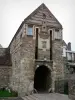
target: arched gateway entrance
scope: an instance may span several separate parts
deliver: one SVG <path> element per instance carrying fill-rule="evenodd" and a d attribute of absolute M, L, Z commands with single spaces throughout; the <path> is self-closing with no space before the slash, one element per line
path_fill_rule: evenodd
<path fill-rule="evenodd" d="M 48 90 L 51 86 L 51 72 L 49 68 L 48 69 L 45 65 L 41 65 L 43 66 L 38 67 L 35 72 L 34 81 L 34 88 L 39 92 L 47 92 Z"/>

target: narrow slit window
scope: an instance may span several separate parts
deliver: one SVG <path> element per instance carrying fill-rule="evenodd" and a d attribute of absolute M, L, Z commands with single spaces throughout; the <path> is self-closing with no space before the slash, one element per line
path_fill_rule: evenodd
<path fill-rule="evenodd" d="M 36 40 L 35 51 L 35 59 L 38 59 L 38 36 L 39 28 L 36 28 Z"/>
<path fill-rule="evenodd" d="M 50 30 L 50 60 L 52 60 L 52 30 Z"/>

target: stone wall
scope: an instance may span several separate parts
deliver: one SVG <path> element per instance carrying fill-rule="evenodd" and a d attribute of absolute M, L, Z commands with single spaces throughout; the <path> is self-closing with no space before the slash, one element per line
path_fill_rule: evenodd
<path fill-rule="evenodd" d="M 0 48 L 0 87 L 7 86 L 8 86 L 10 82 L 11 70 L 11 61 L 10 56 L 9 49 L 5 48 Z"/>
<path fill-rule="evenodd" d="M 44 50 L 39 49 L 38 56 L 41 61 L 42 59 L 43 61 L 44 57 L 48 60 L 50 60 L 50 50 L 42 51 Z"/>
<path fill-rule="evenodd" d="M 11 82 L 10 86 L 15 90 L 18 91 L 19 95 L 24 95 L 29 92 L 28 89 L 28 88 L 30 84 L 30 83 L 34 81 L 35 65 L 35 39 L 33 37 L 35 36 L 28 36 L 26 32 L 27 32 L 26 28 L 27 30 L 27 27 L 25 23 L 22 28 L 18 34 L 14 39 L 10 46 L 10 50 L 12 61 L 12 73 Z M 62 47 L 62 41 L 61 39 L 57 40 L 53 39 L 52 41 L 53 55 L 53 68 L 52 72 L 53 70 L 52 81 L 53 79 L 56 80 L 56 78 L 63 78 L 64 76 L 63 65 L 62 50 L 63 50 Z M 44 51 L 39 49 L 39 57 L 38 61 L 41 57 L 41 59 L 44 59 L 44 55 L 49 61 L 50 57 L 50 53 L 49 50 Z M 51 65 L 50 67 L 52 67 Z M 54 83 L 53 84 L 54 86 Z"/>
<path fill-rule="evenodd" d="M 11 66 L 1 66 L 0 64 L 0 87 L 9 86 L 11 73 Z"/>
<path fill-rule="evenodd" d="M 34 64 L 35 60 L 35 52 L 34 54 L 35 50 L 35 42 L 32 36 L 30 36 L 24 35 L 26 31 L 26 27 L 25 25 L 25 29 L 24 27 L 24 25 L 16 38 L 15 38 L 10 46 L 10 51 L 12 59 L 12 72 L 11 83 L 10 85 L 12 88 L 13 89 L 19 92 L 17 93 L 22 96 L 23 94 L 23 96 L 29 92 L 29 89 L 28 91 L 31 82 L 33 82 L 34 78 L 34 70 L 35 62 Z M 22 32 L 22 36 L 21 34 Z"/>
<path fill-rule="evenodd" d="M 53 43 L 53 71 L 54 69 L 56 79 L 59 78 L 61 79 L 64 78 L 64 66 L 62 54 L 63 53 L 62 44 L 62 40 L 54 40 Z"/>

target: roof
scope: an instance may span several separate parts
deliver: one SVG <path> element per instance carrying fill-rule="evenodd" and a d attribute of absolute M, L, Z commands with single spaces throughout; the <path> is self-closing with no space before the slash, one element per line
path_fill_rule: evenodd
<path fill-rule="evenodd" d="M 9 45 L 9 48 L 12 42 L 16 36 L 20 31 L 26 21 L 30 18 L 31 18 L 31 16 L 35 15 L 37 11 L 41 8 L 44 8 L 42 9 L 46 8 L 48 11 L 54 18 L 60 26 L 62 30 L 62 25 L 60 23 L 55 17 L 52 13 L 46 6 L 43 2 L 39 7 L 35 10 L 26 18 L 24 20 L 21 24 L 13 38 Z"/>

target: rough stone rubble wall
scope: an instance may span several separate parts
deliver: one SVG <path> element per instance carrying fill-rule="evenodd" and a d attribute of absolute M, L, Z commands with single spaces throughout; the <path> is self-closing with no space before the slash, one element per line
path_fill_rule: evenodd
<path fill-rule="evenodd" d="M 59 79 L 57 78 L 62 79 L 64 78 L 64 66 L 62 54 L 63 53 L 62 44 L 62 40 L 54 40 L 53 43 L 53 67 L 55 74 L 56 79 Z"/>
<path fill-rule="evenodd" d="M 9 86 L 11 73 L 11 66 L 1 66 L 0 64 L 0 87 L 2 87 Z"/>
<path fill-rule="evenodd" d="M 10 48 L 11 58 L 12 56 L 12 73 L 11 82 L 10 86 L 15 90 L 18 91 L 19 95 L 23 96 L 27 93 L 29 92 L 28 89 L 31 82 L 33 82 L 34 76 L 34 68 L 35 62 L 34 64 L 35 52 L 34 54 L 35 48 L 35 41 L 34 41 L 32 36 L 30 37 L 26 36 L 28 35 L 25 36 L 26 32 L 25 34 L 26 30 L 25 29 L 26 26 L 24 25 L 19 33 L 13 41 Z"/>
<path fill-rule="evenodd" d="M 55 87 L 55 91 L 57 91 L 57 87 L 59 89 L 58 92 L 60 93 L 64 93 L 64 80 L 63 82 L 64 78 L 64 65 L 62 53 L 63 53 L 62 44 L 62 40 L 54 40 L 53 43 L 53 71 L 54 75 L 53 73 L 53 78 L 55 82 L 54 81 Z"/>
<path fill-rule="evenodd" d="M 28 92 L 28 88 L 31 82 L 33 82 L 34 78 L 34 76 L 35 70 L 34 72 L 35 66 L 35 38 L 34 40 L 32 36 L 27 36 L 26 33 L 26 27 L 28 26 L 24 25 L 18 35 L 16 36 L 11 45 L 10 50 L 11 55 L 12 59 L 12 73 L 11 82 L 11 86 L 14 90 L 19 91 L 17 92 L 21 95 L 23 95 Z M 56 80 L 57 78 L 61 78 L 61 80 L 64 76 L 63 58 L 62 55 L 62 40 L 53 40 L 53 45 L 52 43 L 53 49 L 53 73 L 54 73 L 52 77 Z M 47 54 L 48 56 L 48 51 Z"/>
<path fill-rule="evenodd" d="M 9 86 L 11 73 L 11 66 L 6 65 L 2 64 L 4 65 L 0 65 L 0 87 Z M 0 57 L 1 57 L 5 56 L 6 52 L 6 48 L 0 48 Z"/>

